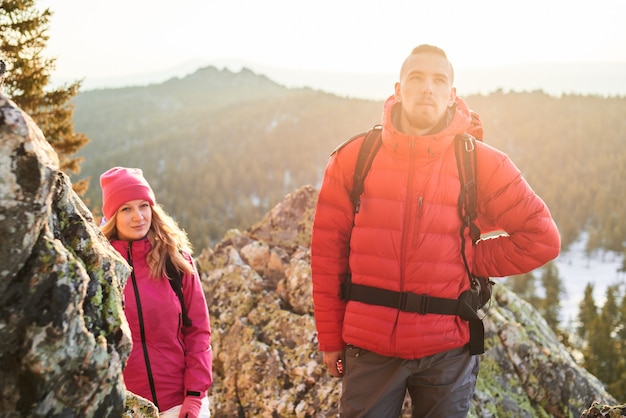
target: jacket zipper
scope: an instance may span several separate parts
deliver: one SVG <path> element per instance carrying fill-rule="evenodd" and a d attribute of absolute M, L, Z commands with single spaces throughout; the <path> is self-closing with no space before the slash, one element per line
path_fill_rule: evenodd
<path fill-rule="evenodd" d="M 127 252 L 128 258 L 128 262 L 131 268 L 131 278 L 135 295 L 136 301 L 139 325 L 143 351 L 147 374 L 154 405 L 159 409 L 156 393 L 155 383 L 151 369 L 151 364 L 149 358 L 144 324 L 143 313 L 141 305 L 139 292 L 132 261 L 132 242 L 129 242 Z"/>
<path fill-rule="evenodd" d="M 417 199 L 417 213 L 414 227 L 413 231 L 413 235 L 412 248 L 416 248 L 417 247 L 419 231 L 420 230 L 421 220 L 423 213 L 423 206 L 424 196 L 420 194 Z"/>
<path fill-rule="evenodd" d="M 409 144 L 409 163 L 408 170 L 407 193 L 406 208 L 403 223 L 404 226 L 410 225 L 412 202 L 413 199 L 412 194 L 413 174 L 414 156 L 413 151 L 414 143 L 414 139 L 412 139 Z M 399 291 L 404 291 L 405 271 L 405 264 L 409 233 L 408 228 L 404 227 L 402 229 L 401 253 L 400 270 L 400 282 Z"/>

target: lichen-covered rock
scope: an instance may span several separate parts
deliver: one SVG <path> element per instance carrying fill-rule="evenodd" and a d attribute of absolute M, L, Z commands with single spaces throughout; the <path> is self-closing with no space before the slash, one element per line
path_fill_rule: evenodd
<path fill-rule="evenodd" d="M 248 235 L 255 240 L 264 242 L 273 247 L 293 248 L 298 246 L 307 247 L 310 245 L 311 233 L 311 227 L 316 207 L 311 205 L 311 197 L 317 196 L 317 191 L 310 186 L 304 186 L 296 192 L 286 195 L 283 201 L 274 207 L 262 220 L 258 222 L 249 229 Z"/>
<path fill-rule="evenodd" d="M 247 231 L 232 231 L 212 250 L 206 250 L 197 260 L 212 317 L 214 360 L 214 383 L 210 393 L 211 403 L 215 416 L 337 417 L 341 381 L 332 377 L 325 371 L 321 355 L 317 350 L 312 300 L 309 239 L 317 192 L 309 187 L 304 187 L 289 195 L 262 220 Z M 595 400 L 609 405 L 616 403 L 596 378 L 579 366 L 539 314 L 533 308 L 499 283 L 494 288 L 494 297 L 484 314 L 487 352 L 482 356 L 482 365 L 469 417 L 576 417 Z M 270 263 L 272 253 L 280 254 L 281 262 Z M 406 398 L 404 416 L 409 416 L 410 399 Z"/>
<path fill-rule="evenodd" d="M 125 390 L 121 372 L 130 350 L 130 338 L 121 303 L 121 292 L 130 269 L 97 229 L 90 213 L 72 190 L 69 178 L 59 171 L 57 156 L 31 119 L 0 94 L 0 307 L 0 417 L 32 416 L 95 417 L 158 417 L 154 404 Z M 311 291 L 310 241 L 317 191 L 308 186 L 289 194 L 265 218 L 246 231 L 231 230 L 215 248 L 208 248 L 196 259 L 211 314 L 214 357 L 214 383 L 209 393 L 213 416 L 337 417 L 341 382 L 327 374 L 317 347 Z M 470 417 L 579 417 L 623 417 L 625 408 L 616 404 L 597 379 L 580 367 L 535 310 L 501 285 L 496 285 L 492 302 L 485 314 L 486 347 Z M 411 400 L 406 399 L 405 416 Z"/>
<path fill-rule="evenodd" d="M 0 230 L 2 238 L 0 253 L 0 382 L 0 410 L 3 416 L 118 416 L 122 413 L 126 392 L 122 377 L 122 367 L 130 351 L 130 334 L 121 306 L 121 279 L 129 275 L 129 267 L 110 246 L 93 222 L 92 215 L 73 191 L 68 177 L 58 170 L 58 158 L 30 117 L 4 96 L 0 95 Z"/>
<path fill-rule="evenodd" d="M 594 402 L 590 407 L 590 408 L 583 412 L 580 418 L 622 418 L 626 417 L 626 404 L 610 406 L 611 405 L 603 405 L 598 402 Z"/>
<path fill-rule="evenodd" d="M 302 284 L 310 281 L 311 276 L 310 255 L 310 251 L 302 249 L 292 255 L 290 263 L 284 270 L 284 277 L 278 284 L 277 292 L 283 302 L 289 306 L 291 311 L 297 314 L 304 315 L 313 315 L 313 307 L 312 286 Z"/>
<path fill-rule="evenodd" d="M 120 418 L 159 418 L 159 413 L 158 409 L 151 401 L 130 392 L 127 392 L 127 394 L 124 405 L 124 409 Z"/>
<path fill-rule="evenodd" d="M 570 352 L 561 343 L 542 317 L 532 306 L 517 296 L 503 285 L 495 285 L 492 304 L 484 314 L 485 333 L 487 350 L 483 356 L 473 409 L 477 416 L 504 416 L 527 417 L 543 416 L 560 417 L 578 416 L 592 401 L 600 400 L 604 403 L 615 404 L 616 400 L 605 390 L 601 382 L 577 363 Z"/>
<path fill-rule="evenodd" d="M 0 259 L 12 262 L 0 264 L 0 295 L 6 291 L 7 283 L 4 278 L 13 277 L 24 265 L 29 257 L 42 228 L 51 204 L 52 190 L 59 164 L 57 155 L 29 116 L 25 114 L 6 97 L 0 93 L 0 234 L 2 241 L 0 248 Z"/>

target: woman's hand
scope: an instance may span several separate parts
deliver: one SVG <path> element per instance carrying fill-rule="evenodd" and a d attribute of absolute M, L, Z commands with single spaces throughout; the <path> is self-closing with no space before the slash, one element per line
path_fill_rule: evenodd
<path fill-rule="evenodd" d="M 180 413 L 178 418 L 198 418 L 200 411 L 202 403 L 202 398 L 198 396 L 185 396 Z"/>

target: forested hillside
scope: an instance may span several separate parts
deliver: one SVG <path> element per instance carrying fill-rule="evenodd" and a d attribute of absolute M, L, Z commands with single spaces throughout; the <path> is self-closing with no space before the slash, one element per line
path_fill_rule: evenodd
<path fill-rule="evenodd" d="M 626 241 L 626 209 L 623 204 L 623 194 L 626 189 L 626 98 L 608 98 L 585 96 L 565 96 L 557 98 L 538 92 L 528 93 L 494 93 L 488 96 L 472 96 L 467 99 L 473 109 L 480 113 L 485 127 L 487 141 L 508 153 L 522 171 L 525 177 L 548 204 L 557 222 L 565 245 L 569 244 L 584 230 L 589 232 L 589 250 L 603 248 L 621 252 Z"/>
<path fill-rule="evenodd" d="M 93 140 L 80 151 L 85 160 L 80 178 L 91 176 L 88 205 L 99 215 L 100 200 L 99 175 L 111 166 L 118 165 L 141 167 L 155 190 L 157 198 L 188 232 L 197 251 L 213 244 L 230 228 L 246 228 L 259 219 L 286 194 L 305 184 L 318 186 L 330 152 L 340 143 L 380 121 L 382 102 L 349 99 L 308 89 L 288 89 L 246 69 L 238 73 L 207 67 L 183 79 L 173 79 L 159 85 L 88 91 L 76 96 L 75 122 L 77 131 L 86 133 Z M 464 99 L 480 114 L 485 128 L 485 140 L 509 154 L 535 189 L 549 205 L 560 229 L 565 247 L 583 230 L 589 231 L 591 248 L 601 247 L 621 251 L 626 240 L 626 209 L 622 203 L 622 194 L 626 189 L 626 99 L 579 96 L 552 97 L 541 92 L 515 93 L 495 92 L 487 96 L 471 96 Z"/>
<path fill-rule="evenodd" d="M 155 191 L 157 198 L 188 232 L 196 249 L 200 250 L 222 238 L 226 230 L 236 227 L 245 228 L 257 221 L 288 193 L 305 184 L 317 185 L 321 178 L 325 164 L 332 149 L 350 136 L 371 126 L 379 119 L 380 105 L 374 102 L 352 100 L 306 89 L 289 90 L 247 70 L 236 74 L 207 67 L 184 80 L 173 79 L 163 84 L 148 87 L 90 91 L 77 96 L 75 118 L 77 130 L 93 133 L 93 141 L 81 150 L 85 159 L 82 176 L 92 176 L 91 186 L 87 196 L 94 213 L 99 213 L 100 201 L 99 175 L 113 165 L 141 166 Z"/>

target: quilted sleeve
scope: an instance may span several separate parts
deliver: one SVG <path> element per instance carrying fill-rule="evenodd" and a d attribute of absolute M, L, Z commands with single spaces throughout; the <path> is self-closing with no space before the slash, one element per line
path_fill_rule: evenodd
<path fill-rule="evenodd" d="M 194 265 L 194 274 L 185 274 L 183 281 L 183 291 L 185 302 L 192 325 L 183 329 L 183 335 L 185 350 L 185 391 L 199 392 L 200 396 L 204 396 L 212 383 L 212 357 L 210 321 L 208 308 L 201 282 L 197 271 Z M 186 254 L 188 261 L 193 263 L 190 256 Z"/>
<path fill-rule="evenodd" d="M 326 168 L 323 182 L 319 193 L 313 225 L 311 247 L 311 259 L 314 311 L 316 325 L 318 333 L 318 343 L 320 351 L 338 351 L 344 349 L 344 343 L 341 336 L 344 313 L 346 304 L 340 297 L 340 285 L 348 273 L 349 244 L 353 220 L 353 211 L 349 196 L 350 181 L 347 180 L 337 155 L 333 154 Z"/>
<path fill-rule="evenodd" d="M 478 211 L 483 223 L 488 224 L 504 233 L 489 238 L 481 239 L 474 248 L 474 274 L 481 276 L 500 277 L 521 274 L 532 271 L 558 256 L 561 244 L 558 230 L 545 203 L 533 190 L 523 177 L 518 169 L 505 154 L 485 146 L 478 155 L 479 170 L 477 178 L 478 192 Z"/>

